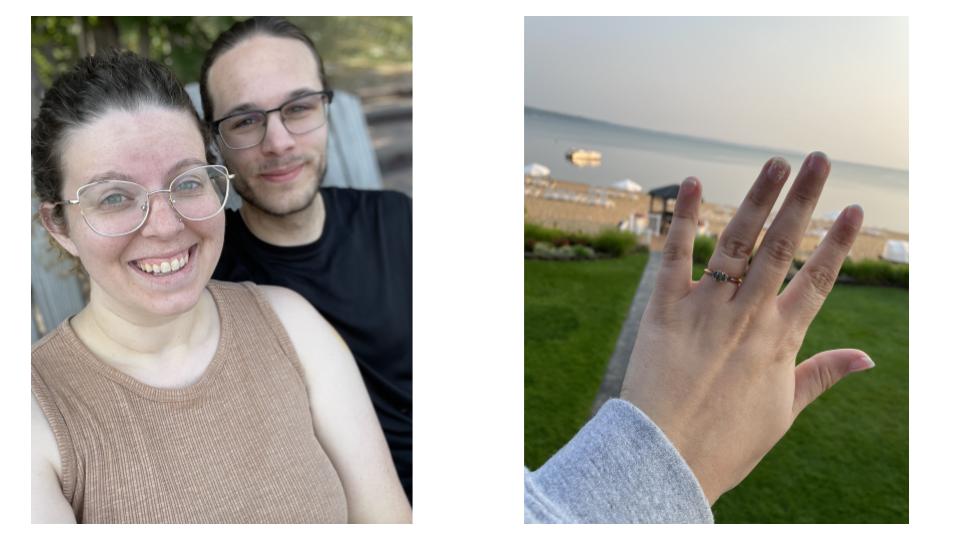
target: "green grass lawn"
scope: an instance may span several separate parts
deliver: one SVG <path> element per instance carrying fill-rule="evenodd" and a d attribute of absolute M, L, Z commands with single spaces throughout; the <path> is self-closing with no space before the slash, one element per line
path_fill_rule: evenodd
<path fill-rule="evenodd" d="M 577 432 L 589 417 L 592 402 L 598 390 L 649 255 L 642 253 L 621 258 L 590 261 L 560 261 L 526 260 L 525 265 L 525 392 L 524 397 L 525 417 L 525 465 L 535 470 Z"/>
<path fill-rule="evenodd" d="M 908 523 L 908 292 L 903 289 L 837 285 L 810 329 L 797 359 L 801 360 L 826 349 L 853 347 L 867 351 L 877 364 L 874 369 L 849 376 L 807 408 L 782 440 L 741 485 L 721 497 L 713 507 L 717 523 Z M 525 464 L 534 469 L 575 433 L 585 420 L 635 289 L 637 278 L 624 280 L 617 286 L 615 276 L 627 268 L 593 267 L 594 263 L 525 262 Z M 590 302 L 601 295 L 612 300 Z M 693 271 L 699 277 L 702 265 Z"/>

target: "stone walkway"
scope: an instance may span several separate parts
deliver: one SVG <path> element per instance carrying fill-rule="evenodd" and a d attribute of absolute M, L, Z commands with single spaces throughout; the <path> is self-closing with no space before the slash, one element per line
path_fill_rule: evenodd
<path fill-rule="evenodd" d="M 661 251 L 651 251 L 648 261 L 634 297 L 627 317 L 623 324 L 616 346 L 607 368 L 605 375 L 593 404 L 591 415 L 592 417 L 597 411 L 608 399 L 619 396 L 622 383 L 635 341 L 642 315 L 653 291 L 655 280 L 661 264 Z"/>

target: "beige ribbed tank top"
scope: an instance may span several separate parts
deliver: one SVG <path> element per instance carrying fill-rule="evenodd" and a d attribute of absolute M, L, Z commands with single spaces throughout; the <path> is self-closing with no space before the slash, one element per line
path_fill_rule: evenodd
<path fill-rule="evenodd" d="M 303 371 L 286 331 L 260 291 L 251 283 L 236 284 L 211 281 L 209 286 L 221 319 L 221 336 L 215 356 L 197 383 L 181 389 L 162 389 L 146 385 L 93 357 L 66 321 L 32 348 L 32 390 L 52 428 L 60 452 L 62 491 L 81 523 L 301 523 L 346 522 L 346 499 L 340 479 L 314 433 Z"/>

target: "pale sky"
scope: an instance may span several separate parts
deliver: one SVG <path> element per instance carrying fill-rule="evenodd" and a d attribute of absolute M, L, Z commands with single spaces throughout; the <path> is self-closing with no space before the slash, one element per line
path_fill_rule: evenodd
<path fill-rule="evenodd" d="M 691 18 L 681 17 L 525 18 L 525 105 L 544 109 L 655 130 L 804 153 L 817 149 L 826 151 L 833 159 L 908 170 L 908 18 L 849 18 L 737 17 Z"/>

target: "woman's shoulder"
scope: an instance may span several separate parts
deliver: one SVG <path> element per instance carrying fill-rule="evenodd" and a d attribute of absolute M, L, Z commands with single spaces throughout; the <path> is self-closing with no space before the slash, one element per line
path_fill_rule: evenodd
<path fill-rule="evenodd" d="M 277 286 L 260 285 L 256 287 L 274 312 L 289 336 L 302 362 L 307 369 L 319 359 L 329 359 L 342 356 L 344 352 L 349 356 L 345 343 L 331 324 L 302 296 L 293 290 Z"/>
<path fill-rule="evenodd" d="M 329 324 L 317 310 L 301 295 L 295 291 L 284 287 L 268 285 L 257 285 L 257 292 L 272 309 L 287 331 L 295 341 L 299 338 L 307 338 L 312 334 L 322 335 L 335 332 Z"/>

